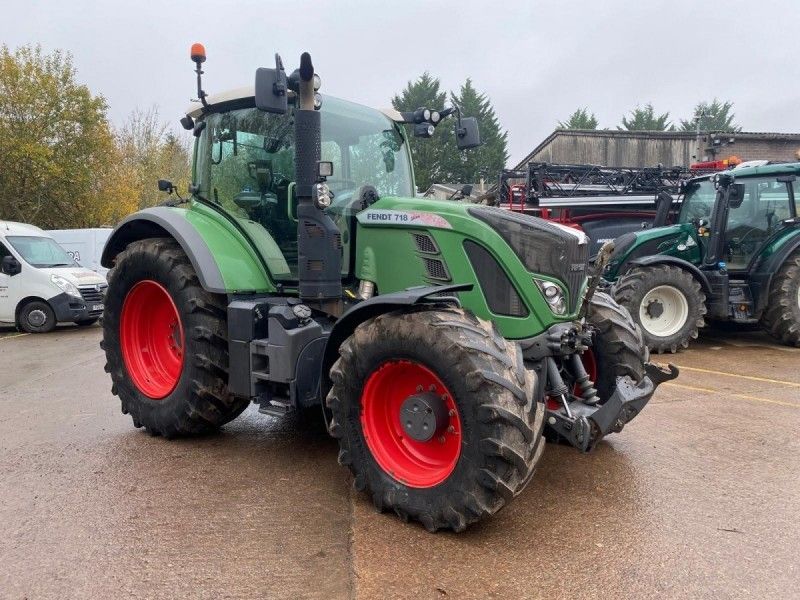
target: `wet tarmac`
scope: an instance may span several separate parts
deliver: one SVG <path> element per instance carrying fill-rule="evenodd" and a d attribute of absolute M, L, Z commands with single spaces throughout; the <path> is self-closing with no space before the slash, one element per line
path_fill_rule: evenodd
<path fill-rule="evenodd" d="M 664 385 L 642 415 L 587 456 L 561 446 L 549 445 L 534 481 L 506 510 L 461 534 L 431 533 L 374 511 L 365 497 L 351 491 L 347 472 L 336 464 L 336 444 L 322 434 L 303 431 L 295 421 L 267 418 L 250 409 L 216 436 L 167 442 L 134 429 L 111 394 L 99 347 L 100 329 L 65 327 L 47 335 L 29 336 L 0 330 L 0 598 L 599 598 L 788 598 L 800 596 L 800 350 L 778 346 L 758 331 L 728 330 L 710 332 L 689 351 L 667 358 L 684 368 L 678 380 Z"/>

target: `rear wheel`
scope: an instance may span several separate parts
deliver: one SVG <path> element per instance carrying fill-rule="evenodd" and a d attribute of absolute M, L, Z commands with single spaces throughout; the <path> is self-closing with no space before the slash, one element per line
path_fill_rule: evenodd
<path fill-rule="evenodd" d="M 110 274 L 103 323 L 103 343 L 107 360 L 106 369 L 112 376 L 112 392 L 120 397 L 123 413 L 130 413 L 135 427 L 145 427 L 151 434 L 169 437 L 209 432 L 238 416 L 246 407 L 249 401 L 232 397 L 227 391 L 228 363 L 225 298 L 204 291 L 186 255 L 176 242 L 168 237 L 135 241 L 118 255 Z"/>
<path fill-rule="evenodd" d="M 339 462 L 352 470 L 356 490 L 367 490 L 378 510 L 393 510 L 400 518 L 418 520 L 431 532 L 444 527 L 460 531 L 470 524 L 496 512 L 524 488 L 532 476 L 544 446 L 542 435 L 544 406 L 534 398 L 534 375 L 525 369 L 519 347 L 501 337 L 489 322 L 482 321 L 461 309 L 442 307 L 435 309 L 384 314 L 362 323 L 340 348 L 340 356 L 330 372 L 333 385 L 326 402 L 332 413 L 330 433 L 340 441 Z"/>
<path fill-rule="evenodd" d="M 54 311 L 47 302 L 40 300 L 32 300 L 23 306 L 19 312 L 18 322 L 21 329 L 28 333 L 46 333 L 52 331 L 55 327 L 57 323 Z"/>
<path fill-rule="evenodd" d="M 691 274 L 677 266 L 667 265 L 656 265 L 645 267 L 634 267 L 619 279 L 613 287 L 613 294 L 616 301 L 628 310 L 636 323 L 641 327 L 645 343 L 650 350 L 656 352 L 675 352 L 688 347 L 690 340 L 698 338 L 698 328 L 705 326 L 704 316 L 706 312 L 705 302 L 706 298 L 699 283 Z"/>
<path fill-rule="evenodd" d="M 787 260 L 775 276 L 770 291 L 767 308 L 762 318 L 762 325 L 772 336 L 786 344 L 794 346 L 800 346 L 800 252 L 796 252 Z"/>

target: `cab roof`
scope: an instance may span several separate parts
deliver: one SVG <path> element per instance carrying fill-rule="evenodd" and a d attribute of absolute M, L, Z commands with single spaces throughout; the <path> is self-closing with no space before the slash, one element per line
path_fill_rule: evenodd
<path fill-rule="evenodd" d="M 724 172 L 734 175 L 735 178 L 744 178 L 758 176 L 768 176 L 783 175 L 800 174 L 800 162 L 793 162 L 791 163 L 777 163 L 758 165 L 736 167 Z M 717 173 L 713 173 L 692 179 L 699 180 L 704 180 L 712 177 Z"/>
<path fill-rule="evenodd" d="M 254 98 L 255 94 L 254 85 L 231 89 L 215 94 L 209 94 L 206 98 L 207 103 L 214 109 L 218 110 L 250 107 L 254 106 Z M 199 102 L 193 102 L 186 110 L 186 114 L 194 119 L 198 118 L 203 113 L 203 105 Z M 399 111 L 393 108 L 376 109 L 393 121 L 398 122 L 402 122 L 402 117 Z M 293 97 L 294 93 L 290 91 L 288 96 Z M 326 96 L 322 94 L 323 100 Z"/>
<path fill-rule="evenodd" d="M 0 235 L 7 236 L 29 236 L 50 237 L 50 235 L 40 228 L 36 226 L 24 223 L 0 220 Z"/>

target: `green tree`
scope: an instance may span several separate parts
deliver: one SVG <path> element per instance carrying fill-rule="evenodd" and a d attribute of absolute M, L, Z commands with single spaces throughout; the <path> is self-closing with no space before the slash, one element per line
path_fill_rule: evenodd
<path fill-rule="evenodd" d="M 622 116 L 622 125 L 617 127 L 618 130 L 641 131 L 674 131 L 674 127 L 669 120 L 669 111 L 656 116 L 652 103 L 648 103 L 643 107 L 638 106 L 630 112 L 630 117 Z"/>
<path fill-rule="evenodd" d="M 680 131 L 696 131 L 699 118 L 701 131 L 741 132 L 741 127 L 734 122 L 733 103 L 729 101 L 724 102 L 715 98 L 710 102 L 699 102 L 694 109 L 692 118 L 688 120 L 681 120 L 680 125 Z"/>
<path fill-rule="evenodd" d="M 427 190 L 433 182 L 442 182 L 442 168 L 445 155 L 452 150 L 448 142 L 444 127 L 438 127 L 431 139 L 413 138 L 413 125 L 406 125 L 406 133 L 409 140 L 417 187 L 420 192 Z M 434 109 L 440 109 L 444 106 L 447 96 L 446 92 L 440 89 L 440 80 L 425 72 L 416 81 L 409 81 L 403 91 L 392 98 L 392 106 L 399 111 L 413 111 L 422 107 Z"/>
<path fill-rule="evenodd" d="M 598 121 L 594 113 L 589 113 L 587 108 L 577 108 L 566 121 L 558 121 L 558 128 L 576 130 L 596 130 L 598 127 Z"/>
<path fill-rule="evenodd" d="M 114 167 L 118 156 L 106 115 L 107 105 L 103 96 L 92 94 L 88 87 L 77 82 L 71 55 L 57 50 L 47 55 L 39 46 L 24 46 L 13 51 L 4 45 L 0 47 L 0 217 L 31 223 L 47 228 L 96 226 L 113 222 L 129 210 L 131 197 L 126 175 Z M 114 174 L 123 179 L 112 181 Z"/>
<path fill-rule="evenodd" d="M 493 182 L 504 167 L 509 157 L 507 150 L 507 132 L 502 130 L 495 112 L 487 96 L 477 91 L 469 77 L 461 87 L 458 95 L 451 93 L 451 103 L 460 109 L 462 115 L 477 118 L 482 144 L 477 148 L 460 151 L 456 149 L 454 129 L 454 123 L 443 123 L 440 127 L 444 128 L 447 136 L 451 141 L 448 145 L 450 150 L 444 158 L 444 168 L 442 174 L 447 181 L 458 183 L 475 183 L 483 179 L 488 182 Z"/>

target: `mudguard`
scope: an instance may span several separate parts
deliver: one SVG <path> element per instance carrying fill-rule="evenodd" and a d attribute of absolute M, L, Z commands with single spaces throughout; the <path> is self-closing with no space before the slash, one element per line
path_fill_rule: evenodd
<path fill-rule="evenodd" d="M 351 335 L 358 325 L 368 319 L 396 309 L 426 302 L 445 303 L 460 306 L 460 302 L 456 296 L 439 296 L 432 299 L 430 295 L 464 291 L 470 291 L 473 287 L 472 283 L 443 286 L 421 286 L 383 295 L 379 295 L 359 303 L 348 309 L 335 324 L 327 341 L 322 364 L 323 400 L 329 384 L 328 374 L 337 357 L 340 345 Z"/>
<path fill-rule="evenodd" d="M 633 266 L 650 266 L 660 264 L 665 264 L 677 266 L 691 273 L 699 282 L 705 293 L 710 294 L 712 293 L 711 285 L 706 275 L 698 267 L 691 263 L 680 258 L 661 254 L 657 254 L 633 259 L 626 263 L 626 271 Z"/>
<path fill-rule="evenodd" d="M 750 272 L 751 289 L 753 294 L 754 306 L 754 312 L 759 313 L 766 308 L 770 288 L 773 277 L 792 253 L 800 249 L 800 231 L 795 231 L 792 238 L 782 245 L 779 249 L 764 260 L 759 260 Z"/>
<path fill-rule="evenodd" d="M 105 268 L 112 268 L 115 256 L 133 241 L 155 237 L 173 237 L 186 253 L 199 278 L 200 283 L 205 290 L 215 293 L 254 292 L 273 292 L 275 288 L 252 245 L 237 231 L 225 223 L 198 210 L 169 207 L 154 207 L 129 215 L 118 225 L 110 237 L 103 251 L 101 263 Z"/>

